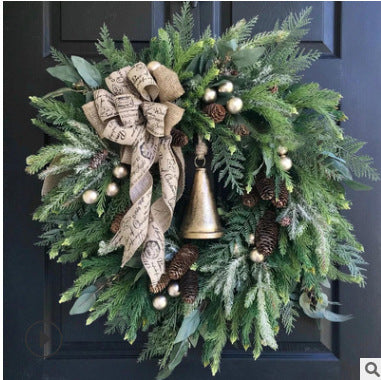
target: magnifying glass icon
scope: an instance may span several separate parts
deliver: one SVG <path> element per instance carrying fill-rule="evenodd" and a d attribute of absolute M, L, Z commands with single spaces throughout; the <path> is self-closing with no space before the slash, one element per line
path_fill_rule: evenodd
<path fill-rule="evenodd" d="M 380 375 L 377 371 L 377 365 L 373 362 L 368 362 L 365 366 L 365 371 L 369 374 L 374 374 L 378 377 L 380 377 Z"/>

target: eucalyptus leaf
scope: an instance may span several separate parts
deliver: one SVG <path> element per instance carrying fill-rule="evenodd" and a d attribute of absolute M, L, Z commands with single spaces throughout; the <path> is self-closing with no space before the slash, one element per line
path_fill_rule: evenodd
<path fill-rule="evenodd" d="M 352 180 L 352 176 L 349 170 L 345 164 L 343 163 L 341 159 L 329 157 L 327 160 L 329 166 L 334 169 L 345 177 L 346 179 L 351 180 Z"/>
<path fill-rule="evenodd" d="M 220 40 L 217 42 L 216 47 L 218 54 L 220 57 L 224 57 L 231 54 L 228 54 L 235 51 L 236 51 L 238 46 L 237 41 L 234 39 L 233 39 L 229 41 Z"/>
<path fill-rule="evenodd" d="M 184 357 L 188 350 L 188 344 L 187 340 L 183 341 L 183 342 L 175 344 L 172 350 L 168 365 L 160 371 L 157 377 L 156 376 L 156 380 L 163 380 L 169 377 L 177 365 L 181 363 L 183 357 Z"/>
<path fill-rule="evenodd" d="M 353 316 L 351 315 L 345 315 L 339 314 L 326 310 L 324 312 L 324 317 L 328 320 L 332 322 L 344 322 L 353 318 Z"/>
<path fill-rule="evenodd" d="M 322 154 L 323 154 L 334 159 L 339 161 L 343 163 L 344 164 L 346 164 L 346 161 L 344 159 L 340 158 L 333 153 L 328 151 L 323 151 Z"/>
<path fill-rule="evenodd" d="M 82 290 L 81 295 L 88 293 L 93 293 L 97 291 L 97 287 L 95 285 L 91 285 Z"/>
<path fill-rule="evenodd" d="M 78 298 L 72 307 L 69 313 L 71 315 L 83 314 L 84 313 L 88 311 L 93 306 L 96 301 L 96 287 L 94 291 L 89 290 L 90 287 L 84 290 L 88 289 L 86 293 L 82 292 L 81 296 Z"/>
<path fill-rule="evenodd" d="M 138 252 L 138 254 L 134 254 L 134 255 L 126 264 L 127 267 L 134 268 L 142 268 L 143 265 L 141 260 L 141 256 Z"/>
<path fill-rule="evenodd" d="M 200 323 L 200 312 L 198 309 L 194 309 L 189 315 L 185 317 L 179 330 L 174 342 L 175 344 L 183 341 L 188 339 L 197 329 Z"/>
<path fill-rule="evenodd" d="M 80 75 L 83 79 L 90 87 L 95 88 L 99 87 L 100 86 L 102 82 L 102 78 L 100 73 L 98 69 L 83 58 L 76 56 L 72 56 L 71 59 L 75 67 Z"/>
<path fill-rule="evenodd" d="M 347 180 L 343 182 L 349 187 L 354 190 L 361 191 L 368 191 L 372 189 L 372 187 L 361 183 L 353 180 Z"/>
<path fill-rule="evenodd" d="M 51 92 L 43 96 L 43 99 L 59 97 L 60 96 L 62 96 L 67 93 L 77 93 L 76 90 L 73 89 L 68 87 L 64 87 Z"/>
<path fill-rule="evenodd" d="M 80 77 L 73 67 L 64 65 L 56 65 L 58 66 L 51 67 L 46 69 L 48 73 L 52 76 L 65 82 L 75 83 L 81 79 Z"/>
<path fill-rule="evenodd" d="M 145 268 L 141 268 L 136 275 L 134 279 L 134 282 L 135 284 L 146 271 Z"/>
<path fill-rule="evenodd" d="M 331 288 L 331 285 L 328 279 L 327 278 L 323 278 L 325 279 L 321 281 L 321 285 L 327 288 Z"/>
<path fill-rule="evenodd" d="M 184 356 L 187 352 L 188 350 L 189 344 L 187 340 L 185 340 L 175 345 L 173 351 L 171 355 L 169 364 L 168 365 L 169 369 L 172 370 L 179 364 Z"/>
<path fill-rule="evenodd" d="M 236 66 L 238 70 L 241 70 L 247 67 L 249 67 L 255 64 L 258 60 L 264 53 L 266 48 L 262 47 L 256 47 L 254 48 L 248 48 L 240 50 L 237 51 L 232 54 L 232 60 L 233 62 Z"/>

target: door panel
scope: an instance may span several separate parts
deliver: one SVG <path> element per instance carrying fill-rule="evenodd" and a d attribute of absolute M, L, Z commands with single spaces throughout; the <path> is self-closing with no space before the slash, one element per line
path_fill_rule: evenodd
<path fill-rule="evenodd" d="M 118 335 L 104 335 L 101 321 L 85 327 L 85 315 L 69 316 L 70 304 L 58 304 L 59 294 L 71 285 L 74 278 L 75 265 L 59 265 L 48 260 L 40 248 L 33 246 L 39 233 L 39 226 L 30 220 L 30 215 L 39 202 L 40 182 L 23 174 L 25 156 L 33 153 L 47 140 L 40 132 L 30 126 L 28 119 L 35 114 L 27 102 L 27 96 L 33 94 L 42 95 L 60 84 L 45 72 L 45 68 L 52 65 L 49 49 L 50 44 L 70 55 L 79 55 L 92 58 L 96 56 L 94 45 L 101 25 L 106 22 L 114 39 L 120 42 L 122 35 L 127 34 L 137 50 L 147 45 L 150 39 L 181 6 L 180 2 L 45 2 L 9 3 L 5 7 L 5 140 L 6 166 L 5 194 L 11 200 L 5 203 L 5 226 L 7 233 L 5 245 L 5 322 L 7 327 L 5 336 L 8 379 L 103 379 L 111 374 L 114 379 L 153 379 L 157 369 L 153 361 L 137 365 L 136 358 L 145 340 L 145 335 L 140 335 L 132 347 Z M 362 139 L 369 140 L 370 133 L 377 134 L 371 121 L 381 119 L 380 107 L 367 108 L 367 100 L 378 98 L 366 93 L 373 84 L 365 81 L 370 73 L 377 78 L 376 62 L 381 60 L 381 50 L 370 37 L 381 33 L 379 23 L 381 6 L 325 2 L 191 2 L 195 21 L 194 37 L 198 37 L 209 23 L 215 36 L 222 33 L 228 26 L 242 18 L 260 16 L 254 32 L 272 29 L 276 20 L 284 18 L 290 11 L 298 12 L 306 6 L 313 5 L 311 30 L 301 44 L 306 48 L 315 48 L 322 52 L 322 57 L 304 76 L 305 81 L 317 81 L 324 87 L 329 87 L 344 92 L 343 110 L 350 114 L 362 129 L 349 122 L 350 132 Z M 351 287 L 343 287 L 333 284 L 329 297 L 337 301 L 345 298 L 346 308 L 358 316 L 355 322 L 348 322 L 342 327 L 323 322 L 320 331 L 314 320 L 302 316 L 291 336 L 280 331 L 278 352 L 266 350 L 259 360 L 253 362 L 251 353 L 235 347 L 227 347 L 223 354 L 220 379 L 245 379 L 249 377 L 265 379 L 298 379 L 307 374 L 311 379 L 355 379 L 359 352 L 356 346 L 350 344 L 349 337 L 355 341 L 364 330 L 369 296 Z M 43 319 L 51 320 L 59 326 L 65 339 L 59 353 L 45 360 L 34 358 L 27 350 L 23 342 L 25 332 L 31 323 Z M 208 369 L 202 368 L 198 349 L 192 351 L 172 376 L 177 379 L 212 378 Z M 361 240 L 374 250 L 369 260 L 377 260 L 375 243 L 376 229 L 367 230 L 359 228 Z M 356 209 L 349 214 L 358 228 L 361 224 L 361 207 L 372 213 L 363 196 L 356 195 Z M 370 17 L 373 21 L 368 30 L 357 24 L 358 37 L 351 27 L 360 8 L 363 19 Z M 361 57 L 351 52 L 351 41 L 357 41 L 356 47 L 362 56 L 368 55 L 372 58 L 365 71 L 361 70 Z M 362 79 L 369 87 L 362 87 L 362 102 L 358 106 L 357 85 L 346 77 Z M 370 151 L 379 162 L 381 155 L 375 148 L 380 134 L 369 144 Z M 369 354 L 376 351 L 375 339 L 368 334 L 371 350 L 361 345 L 362 352 Z M 377 291 L 375 273 L 370 272 L 370 290 Z M 373 313 L 368 326 L 380 331 Z M 341 375 L 339 352 L 346 354 Z M 371 216 L 373 226 L 380 225 L 380 216 Z M 361 113 L 367 113 L 367 124 L 362 120 Z M 376 190 L 370 196 L 376 202 Z M 368 44 L 360 43 L 368 37 Z M 380 80 L 373 86 L 380 88 Z"/>

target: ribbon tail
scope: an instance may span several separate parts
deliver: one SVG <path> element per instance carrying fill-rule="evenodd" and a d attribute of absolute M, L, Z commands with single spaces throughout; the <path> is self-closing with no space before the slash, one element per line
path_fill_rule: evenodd
<path fill-rule="evenodd" d="M 165 243 L 164 234 L 168 229 L 171 223 L 172 218 L 177 199 L 177 192 L 179 177 L 179 169 L 175 155 L 173 153 L 170 145 L 171 141 L 171 136 L 162 139 L 161 142 L 159 156 L 159 162 L 162 192 L 162 196 L 152 204 L 150 212 L 150 222 L 142 256 L 142 262 L 151 280 L 153 287 L 157 284 L 165 270 Z"/>
<path fill-rule="evenodd" d="M 133 205 L 122 219 L 119 231 L 116 233 L 111 242 L 115 246 L 123 245 L 125 247 L 121 266 L 123 267 L 130 259 L 145 240 L 147 235 L 148 228 L 153 184 L 153 178 L 149 171 L 154 161 L 159 144 L 159 139 L 151 136 L 145 137 L 143 133 L 133 147 L 132 157 L 131 174 L 130 199 Z"/>
<path fill-rule="evenodd" d="M 181 147 L 172 146 L 172 149 L 177 162 L 177 164 L 179 168 L 179 177 L 178 184 L 177 197 L 177 201 L 182 197 L 185 187 L 185 162 L 183 154 L 182 149 Z"/>

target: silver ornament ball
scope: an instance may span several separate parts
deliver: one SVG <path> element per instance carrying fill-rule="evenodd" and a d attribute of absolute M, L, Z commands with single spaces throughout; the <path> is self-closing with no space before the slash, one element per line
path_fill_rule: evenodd
<path fill-rule="evenodd" d="M 254 245 L 255 241 L 255 234 L 253 233 L 252 232 L 249 236 L 249 243 L 250 245 Z"/>
<path fill-rule="evenodd" d="M 152 61 L 148 63 L 147 67 L 148 69 L 151 73 L 161 66 L 161 63 L 157 61 Z"/>
<path fill-rule="evenodd" d="M 167 298 L 163 295 L 159 295 L 154 298 L 152 304 L 153 302 L 153 307 L 157 310 L 163 310 L 167 305 Z"/>
<path fill-rule="evenodd" d="M 178 297 L 180 294 L 180 286 L 178 282 L 172 282 L 168 287 L 168 292 L 169 296 L 174 297 Z"/>
<path fill-rule="evenodd" d="M 259 252 L 255 247 L 250 253 L 250 257 L 251 261 L 258 263 L 260 263 L 264 261 L 264 255 L 260 253 Z"/>
<path fill-rule="evenodd" d="M 221 93 L 231 93 L 233 91 L 234 87 L 233 83 L 230 81 L 226 81 L 225 83 L 221 84 L 218 88 L 218 92 Z"/>
<path fill-rule="evenodd" d="M 227 105 L 227 110 L 232 114 L 236 114 L 240 112 L 241 111 L 243 107 L 243 100 L 237 97 L 234 97 L 228 100 L 226 107 Z"/>
<path fill-rule="evenodd" d="M 99 195 L 97 191 L 93 190 L 87 190 L 82 194 L 82 198 L 85 203 L 88 204 L 93 204 L 97 202 L 98 198 Z"/>
<path fill-rule="evenodd" d="M 126 167 L 122 165 L 117 165 L 113 170 L 113 174 L 116 178 L 120 179 L 123 178 L 128 175 L 128 171 Z"/>
<path fill-rule="evenodd" d="M 238 255 L 240 252 L 240 247 L 236 242 L 234 245 L 233 251 L 234 255 Z"/>
<path fill-rule="evenodd" d="M 214 89 L 208 88 L 204 91 L 203 99 L 206 103 L 210 103 L 214 102 L 217 98 L 217 93 Z"/>
<path fill-rule="evenodd" d="M 281 156 L 280 161 L 280 165 L 283 170 L 287 171 L 291 169 L 292 165 L 292 161 L 289 157 L 285 156 Z"/>
<path fill-rule="evenodd" d="M 280 145 L 277 149 L 277 153 L 282 156 L 287 154 L 288 150 L 287 147 L 281 146 Z"/>
<path fill-rule="evenodd" d="M 112 183 L 109 183 L 106 189 L 106 192 L 107 196 L 113 197 L 113 196 L 117 195 L 119 191 L 119 187 L 118 186 L 115 182 L 110 182 Z"/>

